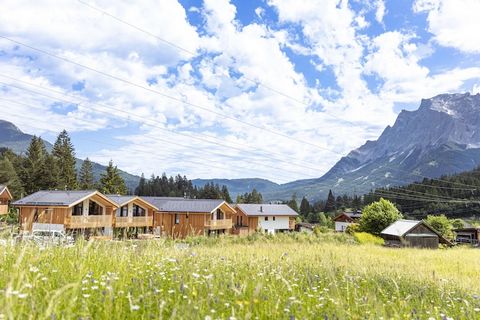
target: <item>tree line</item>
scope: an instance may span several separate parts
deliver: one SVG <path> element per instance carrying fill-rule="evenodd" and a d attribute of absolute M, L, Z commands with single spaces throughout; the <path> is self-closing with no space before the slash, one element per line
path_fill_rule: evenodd
<path fill-rule="evenodd" d="M 18 198 L 42 190 L 77 190 L 96 189 L 108 194 L 124 194 L 128 192 L 125 182 L 121 176 L 117 167 L 110 161 L 104 173 L 101 174 L 99 181 L 95 181 L 92 162 L 88 158 L 84 160 L 79 172 L 77 174 L 76 165 L 75 150 L 67 131 L 63 130 L 57 137 L 51 152 L 48 152 L 44 142 L 40 137 L 34 135 L 24 155 L 18 155 L 6 148 L 0 148 L 0 184 L 8 185 L 14 197 Z"/>

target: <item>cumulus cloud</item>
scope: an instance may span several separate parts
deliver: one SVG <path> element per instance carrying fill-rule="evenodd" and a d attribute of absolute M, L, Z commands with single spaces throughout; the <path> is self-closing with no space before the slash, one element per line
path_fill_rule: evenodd
<path fill-rule="evenodd" d="M 458 49 L 465 52 L 474 53 L 480 53 L 480 38 L 477 31 L 480 30 L 480 21 L 478 17 L 480 10 L 480 1 L 476 0 L 416 0 L 413 6 L 414 11 L 418 13 L 427 13 L 428 29 L 435 36 L 435 40 L 442 46 L 451 47 Z"/>

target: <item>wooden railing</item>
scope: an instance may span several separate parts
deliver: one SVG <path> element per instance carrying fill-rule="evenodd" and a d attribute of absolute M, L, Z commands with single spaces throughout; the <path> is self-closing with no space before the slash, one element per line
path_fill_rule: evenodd
<path fill-rule="evenodd" d="M 205 227 L 211 229 L 228 229 L 232 228 L 232 219 L 223 219 L 219 220 L 211 220 L 206 222 Z"/>
<path fill-rule="evenodd" d="M 67 228 L 74 229 L 89 228 L 112 227 L 112 215 L 101 215 L 95 216 L 71 216 L 67 224 Z"/>
<path fill-rule="evenodd" d="M 153 226 L 153 216 L 142 216 L 140 217 L 116 217 L 115 222 L 115 227 L 148 227 Z"/>
<path fill-rule="evenodd" d="M 6 205 L 0 204 L 0 215 L 4 215 L 8 213 L 8 205 L 4 204 Z"/>

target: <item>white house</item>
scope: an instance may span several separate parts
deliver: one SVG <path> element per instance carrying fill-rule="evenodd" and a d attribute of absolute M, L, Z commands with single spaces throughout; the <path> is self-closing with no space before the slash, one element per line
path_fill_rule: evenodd
<path fill-rule="evenodd" d="M 360 220 L 361 216 L 361 211 L 356 211 L 358 212 L 344 212 L 340 214 L 333 219 L 335 223 L 335 231 L 340 232 L 345 232 L 345 231 L 348 226 L 358 222 Z"/>
<path fill-rule="evenodd" d="M 236 212 L 235 220 L 237 228 L 246 228 L 249 232 L 253 232 L 256 230 L 262 230 L 268 233 L 273 233 L 281 231 L 287 231 L 294 230 L 295 226 L 295 218 L 299 215 L 288 206 L 283 204 L 237 204 L 235 208 Z"/>

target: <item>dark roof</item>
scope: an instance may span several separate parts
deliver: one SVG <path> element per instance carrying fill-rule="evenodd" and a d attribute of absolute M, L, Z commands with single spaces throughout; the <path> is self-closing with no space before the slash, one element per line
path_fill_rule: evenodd
<path fill-rule="evenodd" d="M 255 216 L 298 216 L 298 213 L 296 212 L 287 205 L 283 204 L 237 204 L 236 206 L 240 208 L 246 215 Z"/>
<path fill-rule="evenodd" d="M 296 225 L 298 227 L 304 227 L 310 229 L 315 229 L 313 228 L 317 225 L 311 223 L 301 222 L 297 222 Z"/>
<path fill-rule="evenodd" d="M 344 212 L 344 214 L 345 214 L 351 218 L 355 219 L 356 218 L 360 218 L 362 217 L 362 213 L 361 211 L 357 211 L 355 212 Z"/>
<path fill-rule="evenodd" d="M 120 206 L 133 200 L 138 197 L 134 196 L 130 196 L 114 195 L 106 195 L 108 198 L 114 202 L 119 206 Z"/>
<path fill-rule="evenodd" d="M 27 206 L 38 206 L 42 205 L 55 206 L 70 206 L 89 196 L 93 195 L 97 191 L 88 190 L 86 191 L 39 191 L 21 199 L 13 203 L 13 205 L 20 206 L 24 205 Z"/>
<path fill-rule="evenodd" d="M 159 211 L 166 212 L 179 212 L 202 213 L 209 213 L 213 211 L 226 201 L 219 199 L 186 199 L 179 197 L 157 197 L 141 196 L 140 198 L 149 203 L 155 206 Z"/>

